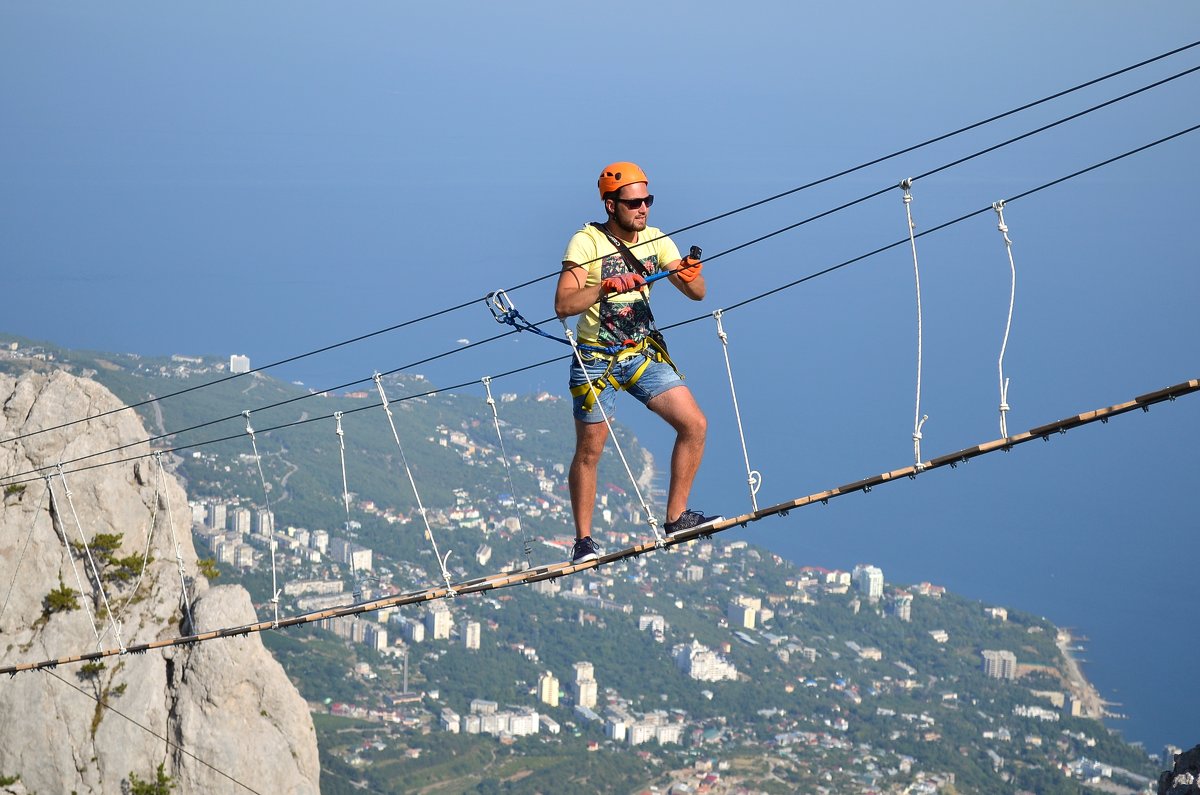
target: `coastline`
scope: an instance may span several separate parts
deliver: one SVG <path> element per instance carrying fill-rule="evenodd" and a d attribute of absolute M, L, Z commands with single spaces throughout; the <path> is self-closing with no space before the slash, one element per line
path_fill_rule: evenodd
<path fill-rule="evenodd" d="M 1085 677 L 1079 662 L 1074 656 L 1071 648 L 1075 640 L 1070 630 L 1059 628 L 1056 637 L 1056 644 L 1063 659 L 1065 670 L 1065 683 L 1073 699 L 1080 704 L 1079 717 L 1101 720 L 1110 715 L 1105 708 L 1107 704 L 1101 697 L 1097 689 Z"/>

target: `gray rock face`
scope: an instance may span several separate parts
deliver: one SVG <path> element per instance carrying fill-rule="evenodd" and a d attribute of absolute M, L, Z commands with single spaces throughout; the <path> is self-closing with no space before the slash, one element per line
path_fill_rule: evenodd
<path fill-rule="evenodd" d="M 246 792 L 245 786 L 262 793 L 318 793 L 319 767 L 315 733 L 308 707 L 256 635 L 105 659 L 102 666 L 77 664 L 0 679 L 0 779 L 20 774 L 19 786 L 30 792 L 119 793 L 131 773 L 151 781 L 160 762 L 182 792 Z M 117 633 L 125 645 L 177 636 L 187 630 L 176 541 L 198 631 L 257 621 L 248 594 L 239 586 L 211 587 L 197 571 L 185 491 L 168 470 L 160 480 L 154 459 L 150 457 L 72 473 L 71 468 L 147 453 L 143 444 L 66 466 L 66 481 L 39 479 L 0 491 L 0 659 L 5 665 L 38 661 L 118 646 Z M 0 441 L 121 407 L 118 399 L 99 384 L 59 372 L 12 377 L 0 374 Z M 0 474 L 9 475 L 48 467 L 148 437 L 135 413 L 127 411 L 0 445 Z M 102 534 L 121 534 L 121 544 L 112 557 L 137 561 L 125 583 L 104 576 L 103 598 L 87 565 L 66 544 Z M 47 612 L 47 596 L 62 584 L 80 593 L 77 610 Z M 151 563 L 140 565 L 148 549 Z"/>

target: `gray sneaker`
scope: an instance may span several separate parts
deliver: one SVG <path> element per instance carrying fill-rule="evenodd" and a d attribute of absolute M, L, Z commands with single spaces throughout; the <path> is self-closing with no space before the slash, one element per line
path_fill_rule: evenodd
<path fill-rule="evenodd" d="M 576 540 L 573 550 L 571 562 L 572 565 L 586 562 L 597 559 L 602 553 L 599 547 L 590 536 Z"/>
<path fill-rule="evenodd" d="M 673 522 L 665 522 L 663 529 L 668 537 L 684 531 L 705 527 L 724 520 L 724 516 L 706 516 L 696 510 L 687 509 Z"/>

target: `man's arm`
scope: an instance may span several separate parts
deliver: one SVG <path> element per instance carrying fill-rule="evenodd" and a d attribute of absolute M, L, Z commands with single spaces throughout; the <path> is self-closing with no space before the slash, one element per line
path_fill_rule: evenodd
<path fill-rule="evenodd" d="M 704 277 L 701 273 L 697 273 L 691 281 L 684 281 L 677 273 L 673 273 L 667 278 L 679 291 L 693 301 L 700 301 L 706 296 L 706 285 Z M 675 260 L 667 265 L 667 270 L 673 271 L 677 269 L 683 264 L 683 260 Z"/>
<path fill-rule="evenodd" d="M 590 287 L 586 286 L 588 270 L 571 261 L 564 261 L 556 289 L 554 303 L 555 312 L 559 319 L 581 314 L 601 299 L 603 288 L 602 284 L 597 284 Z"/>

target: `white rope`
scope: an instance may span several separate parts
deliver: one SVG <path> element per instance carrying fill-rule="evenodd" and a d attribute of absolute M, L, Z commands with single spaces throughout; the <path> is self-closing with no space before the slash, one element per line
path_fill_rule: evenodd
<path fill-rule="evenodd" d="M 722 320 L 723 312 L 719 309 L 713 312 L 717 330 L 717 335 L 722 344 L 733 404 L 747 475 L 747 479 L 753 510 L 757 512 L 758 508 L 756 496 L 761 484 L 762 479 L 759 471 L 751 469 L 736 392 L 728 349 L 728 342 L 727 335 L 723 328 Z"/>
<path fill-rule="evenodd" d="M 451 585 L 452 581 L 446 566 L 451 550 L 442 558 L 427 516 L 427 510 L 423 504 L 401 442 L 388 399 L 382 384 L 382 375 L 376 371 L 373 376 L 379 395 L 395 440 L 399 449 L 402 463 L 413 491 L 425 528 L 426 538 L 430 541 L 447 588 L 452 596 L 458 594 Z"/>
<path fill-rule="evenodd" d="M 588 379 L 589 389 L 596 406 L 600 410 L 603 420 L 607 427 L 614 446 L 632 484 L 633 488 L 655 538 L 656 546 L 661 547 L 665 541 L 658 528 L 657 521 L 641 492 L 636 479 L 618 441 L 610 419 L 603 407 L 594 384 Z M 566 337 L 572 347 L 576 360 L 587 379 L 587 370 L 573 333 L 567 324 L 565 319 L 560 318 Z"/>
<path fill-rule="evenodd" d="M 914 231 L 915 227 L 911 212 L 912 197 L 910 191 L 912 182 L 911 178 L 906 178 L 899 183 L 903 191 L 903 198 L 907 219 L 911 249 L 913 257 L 916 292 L 917 328 L 916 404 L 914 418 L 914 429 L 912 435 L 916 471 L 920 472 L 925 468 L 921 455 L 922 428 L 928 416 L 922 416 L 920 411 L 922 364 L 922 310 L 919 269 Z"/>
<path fill-rule="evenodd" d="M 96 638 L 98 651 L 103 648 L 102 638 L 91 609 L 88 605 L 87 593 L 83 585 L 82 579 L 75 561 L 74 555 L 67 537 L 65 525 L 55 520 L 61 517 L 57 501 L 52 489 L 52 476 L 47 476 L 46 479 L 49 496 L 53 529 L 59 537 L 67 553 L 84 606 L 85 612 L 88 616 Z"/>
<path fill-rule="evenodd" d="M 338 437 L 341 469 L 343 484 L 343 500 L 346 516 L 345 529 L 349 532 L 350 516 L 350 505 L 351 501 L 350 494 L 348 490 L 348 483 L 346 471 L 345 455 L 344 432 L 342 425 L 342 421 L 343 412 L 339 411 L 335 411 L 334 416 L 336 427 L 335 432 Z"/>
<path fill-rule="evenodd" d="M 344 412 L 334 411 L 335 431 L 339 441 L 339 454 L 343 484 L 343 491 L 342 496 L 346 517 L 344 524 L 344 529 L 348 536 L 350 532 L 351 517 L 350 512 L 351 497 L 348 488 L 348 483 L 345 458 L 344 432 L 341 420 Z M 358 604 L 363 598 L 364 585 L 373 578 L 367 577 L 360 578 L 354 563 L 354 558 L 351 554 L 350 561 L 351 576 L 355 579 L 354 590 L 352 594 L 353 602 Z"/>
<path fill-rule="evenodd" d="M 0 607 L 0 622 L 1 622 L 10 600 L 20 568 L 36 527 L 37 521 L 49 491 L 49 476 L 46 479 L 46 490 L 44 491 L 34 512 L 29 532 L 23 545 L 14 569 L 12 580 L 2 607 Z"/>
<path fill-rule="evenodd" d="M 155 491 L 153 500 L 152 513 L 147 531 L 141 567 L 137 579 L 124 602 L 119 609 L 119 615 L 123 616 L 136 595 L 144 577 L 150 555 L 153 535 L 157 523 L 158 505 L 161 485 L 159 474 L 156 470 L 155 479 Z M 103 635 L 107 636 L 107 629 Z"/>
<path fill-rule="evenodd" d="M 272 578 L 272 596 L 270 600 L 274 613 L 274 623 L 277 627 L 279 620 L 279 613 L 280 591 L 277 582 L 274 529 L 274 518 L 269 499 L 268 488 L 257 447 L 255 433 L 250 422 L 250 411 L 245 409 L 242 413 L 246 420 L 246 431 L 252 443 L 252 448 L 257 466 L 264 495 L 265 509 L 269 518 L 271 534 L 267 539 L 271 556 Z"/>
<path fill-rule="evenodd" d="M 179 542 L 175 529 L 173 518 L 173 512 L 169 494 L 169 490 L 166 486 L 166 476 L 162 461 L 162 452 L 155 452 L 158 476 L 163 485 L 162 492 L 166 505 L 169 527 L 173 543 L 181 584 L 181 591 L 190 633 L 194 634 L 199 631 L 194 621 L 188 590 L 186 572 Z"/>
<path fill-rule="evenodd" d="M 1004 241 L 1009 262 L 1011 275 L 1010 298 L 1008 312 L 1002 344 L 999 355 L 998 366 L 1000 397 L 999 412 L 1001 436 L 1008 438 L 1006 419 L 1006 415 L 1010 408 L 1007 399 L 1009 380 L 1004 375 L 1004 358 L 1010 332 L 1015 301 L 1015 265 L 1012 253 L 1012 242 L 1008 235 L 1008 227 L 1005 222 L 1003 212 L 1005 202 L 1001 199 L 992 205 L 998 217 L 998 229 L 1001 233 Z"/>
<path fill-rule="evenodd" d="M 516 496 L 516 491 L 513 483 L 510 465 L 503 440 L 495 401 L 490 388 L 491 376 L 485 376 L 481 380 L 485 387 L 487 396 L 486 401 L 493 414 L 494 424 L 500 447 L 502 464 L 504 466 L 510 490 L 515 502 Z M 518 525 L 521 530 L 525 560 L 522 564 L 522 569 L 528 569 L 531 564 L 532 545 L 524 526 L 518 515 L 517 518 Z"/>
<path fill-rule="evenodd" d="M 96 565 L 73 503 L 73 496 L 65 477 L 61 462 L 56 466 L 59 477 L 63 484 L 65 495 L 80 537 L 88 563 L 91 567 L 94 580 L 112 627 L 118 646 L 124 655 L 125 647 L 121 635 L 121 626 L 112 611 L 101 579 L 100 573 Z M 93 617 L 93 628 L 97 635 L 98 647 L 103 645 Z M 79 576 L 76 570 L 77 581 Z"/>

